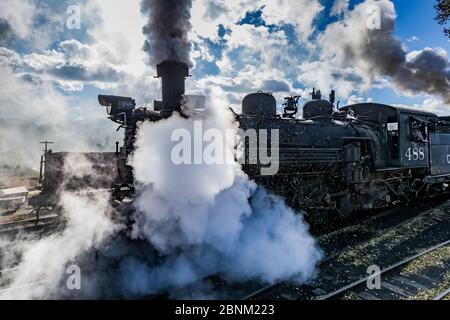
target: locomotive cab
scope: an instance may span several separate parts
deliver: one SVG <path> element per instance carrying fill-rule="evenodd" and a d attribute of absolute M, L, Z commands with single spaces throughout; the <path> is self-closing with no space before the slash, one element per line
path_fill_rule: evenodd
<path fill-rule="evenodd" d="M 382 170 L 388 168 L 428 168 L 429 164 L 429 124 L 436 120 L 437 115 L 417 110 L 401 108 L 392 106 L 372 103 L 362 103 L 348 106 L 342 109 L 347 111 L 351 110 L 358 119 L 374 123 L 378 122 L 380 138 L 381 142 L 380 147 L 378 161 L 376 161 L 376 169 Z"/>

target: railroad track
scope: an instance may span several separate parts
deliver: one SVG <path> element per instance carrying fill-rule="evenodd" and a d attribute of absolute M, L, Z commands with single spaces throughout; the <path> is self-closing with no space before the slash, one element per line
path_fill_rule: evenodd
<path fill-rule="evenodd" d="M 380 289 L 386 291 L 378 295 L 377 289 L 367 290 L 367 284 L 374 276 L 368 276 L 363 278 L 327 294 L 313 298 L 316 300 L 326 300 L 344 298 L 346 294 L 350 292 L 353 297 L 364 300 L 379 300 L 383 298 L 398 297 L 406 299 L 415 296 L 419 291 L 434 289 L 429 285 L 433 284 L 437 285 L 440 279 L 432 278 L 427 275 L 418 273 L 411 275 L 414 279 L 410 277 L 405 277 L 402 273 L 403 267 L 416 260 L 440 249 L 446 247 L 450 248 L 450 240 L 448 240 L 405 259 L 382 270 L 377 274 L 382 280 Z M 437 300 L 445 298 L 450 292 L 449 289 L 439 295 Z M 377 295 L 368 292 L 377 292 Z M 418 280 L 419 276 L 423 281 Z"/>
<path fill-rule="evenodd" d="M 386 219 L 395 221 L 389 227 L 381 230 L 375 230 L 372 232 L 388 232 L 389 230 L 393 230 L 409 223 L 414 220 L 431 213 L 435 208 L 417 213 L 413 213 L 409 212 L 410 216 L 406 215 L 408 218 L 402 217 L 399 222 L 397 218 L 390 219 L 390 216 L 405 210 L 403 206 L 398 208 L 392 208 L 369 218 L 363 222 L 375 222 L 381 219 Z M 367 277 L 365 277 L 339 289 L 325 294 L 310 293 L 314 290 L 306 290 L 303 292 L 297 294 L 296 299 L 333 299 L 345 295 L 345 293 L 363 284 L 367 281 Z M 263 299 L 275 291 L 283 291 L 285 283 L 280 283 L 262 288 L 252 293 L 243 299 L 250 300 L 256 300 Z M 27 284 L 23 286 L 14 288 L 0 287 L 0 299 L 3 294 L 13 290 L 21 289 L 25 287 L 38 285 L 45 282 L 40 281 Z M 349 245 L 351 246 L 355 243 L 351 243 L 342 249 L 335 252 L 328 256 L 321 264 L 331 261 L 347 250 Z M 434 247 L 423 251 L 422 251 L 420 255 L 413 255 L 416 259 L 428 253 L 432 252 Z M 16 268 L 0 270 L 0 281 L 3 274 L 16 271 Z M 382 276 L 390 273 L 393 269 L 385 268 L 382 272 Z M 337 230 L 331 232 L 323 235 L 319 239 L 330 237 L 330 234 L 335 233 Z M 435 248 L 435 250 L 449 244 L 448 241 Z M 448 296 L 448 292 L 443 291 L 442 294 L 443 295 L 442 299 Z M 354 227 L 360 227 L 362 223 L 357 223 Z M 402 260 L 403 265 L 413 260 L 405 261 Z M 413 210 L 419 210 L 417 207 Z M 370 241 L 370 239 L 362 242 Z M 333 292 L 334 294 L 330 296 Z"/>
<path fill-rule="evenodd" d="M 25 229 L 28 227 L 32 227 L 46 225 L 55 222 L 59 217 L 59 216 L 55 214 L 56 215 L 50 215 L 42 217 L 38 219 L 34 218 L 19 220 L 0 224 L 0 233 L 20 229 Z"/>
<path fill-rule="evenodd" d="M 435 301 L 443 300 L 448 297 L 450 296 L 450 288 L 449 288 L 444 291 L 440 293 L 432 299 Z"/>
<path fill-rule="evenodd" d="M 316 299 L 322 297 L 328 297 L 328 295 L 334 292 L 333 296 L 351 289 L 363 283 L 367 283 L 367 276 L 351 283 L 336 290 L 329 292 L 321 292 L 322 290 L 314 288 L 314 285 L 296 286 L 295 291 L 290 284 L 294 281 L 290 280 L 272 285 L 267 286 L 255 291 L 243 298 L 245 300 L 258 300 L 271 299 L 275 296 L 282 299 L 306 299 L 304 300 Z M 431 214 L 437 208 L 433 208 L 398 223 L 384 230 L 379 230 L 385 233 L 402 227 L 409 224 L 415 220 L 419 219 Z M 329 255 L 326 259 L 321 262 L 320 267 L 332 261 L 345 252 L 349 246 L 347 246 Z M 420 252 L 420 254 L 414 256 L 416 259 L 432 251 L 440 248 L 449 244 L 446 240 L 437 246 L 433 246 Z M 384 212 L 370 219 L 374 220 L 379 218 L 377 216 L 386 216 L 386 212 Z M 407 259 L 404 259 L 400 266 L 411 261 Z M 366 241 L 363 241 L 362 243 L 371 241 L 371 238 Z M 389 268 L 383 272 L 390 272 Z M 325 235 L 326 238 L 329 235 Z"/>
<path fill-rule="evenodd" d="M 315 295 L 313 291 L 308 290 L 298 299 L 313 300 L 328 300 L 349 299 L 370 300 L 393 299 L 391 298 L 407 299 L 413 297 L 422 291 L 431 290 L 443 280 L 419 273 L 406 276 L 402 274 L 402 268 L 418 259 L 443 248 L 450 248 L 450 240 L 449 240 L 422 251 L 401 261 L 383 269 L 376 275 L 383 279 L 379 290 L 374 289 L 370 290 L 367 288 L 367 284 L 375 275 L 363 277 L 356 281 L 328 293 L 321 295 Z M 278 289 L 282 289 L 281 284 L 277 284 L 262 289 L 245 298 L 247 300 L 257 300 L 262 299 L 273 291 Z M 437 295 L 431 300 L 442 300 L 450 295 L 450 287 Z M 447 269 L 447 266 L 442 269 Z"/>

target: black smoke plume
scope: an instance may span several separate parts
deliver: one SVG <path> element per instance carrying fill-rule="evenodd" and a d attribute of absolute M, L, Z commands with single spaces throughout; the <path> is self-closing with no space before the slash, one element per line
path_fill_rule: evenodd
<path fill-rule="evenodd" d="M 192 0 L 142 0 L 141 7 L 143 13 L 148 16 L 148 22 L 144 27 L 143 31 L 147 39 L 144 46 L 144 50 L 148 53 L 152 64 L 157 64 L 165 60 L 176 60 L 184 62 L 191 65 L 190 57 L 191 45 L 188 34 L 192 27 L 190 22 L 191 14 Z"/>
<path fill-rule="evenodd" d="M 450 65 L 447 55 L 443 50 L 427 48 L 419 51 L 408 53 L 401 42 L 395 35 L 395 26 L 397 16 L 393 2 L 386 0 L 367 0 L 357 6 L 343 20 L 330 25 L 319 40 L 324 43 L 325 53 L 324 60 L 336 59 L 339 65 L 355 67 L 357 72 L 370 82 L 378 76 L 388 76 L 400 90 L 415 94 L 420 93 L 442 97 L 444 102 L 450 104 Z M 380 25 L 371 27 L 367 23 L 378 14 Z"/>
<path fill-rule="evenodd" d="M 416 53 L 413 57 L 408 59 L 405 51 L 399 39 L 394 36 L 395 28 L 395 20 L 392 15 L 382 15 L 382 24 L 380 30 L 367 30 L 367 46 L 363 50 L 364 54 L 368 61 L 372 61 L 373 67 L 379 74 L 389 76 L 399 88 L 416 94 L 420 93 L 441 96 L 446 103 L 450 103 L 450 65 L 447 57 L 430 48 L 424 49 Z"/>

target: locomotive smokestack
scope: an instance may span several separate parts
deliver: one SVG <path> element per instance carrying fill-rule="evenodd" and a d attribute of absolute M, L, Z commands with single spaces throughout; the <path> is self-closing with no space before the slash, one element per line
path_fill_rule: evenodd
<path fill-rule="evenodd" d="M 169 117 L 174 112 L 181 112 L 181 99 L 185 92 L 185 80 L 189 75 L 189 69 L 187 64 L 183 62 L 170 60 L 167 60 L 157 65 L 157 76 L 162 79 L 162 98 L 161 115 L 164 117 Z"/>

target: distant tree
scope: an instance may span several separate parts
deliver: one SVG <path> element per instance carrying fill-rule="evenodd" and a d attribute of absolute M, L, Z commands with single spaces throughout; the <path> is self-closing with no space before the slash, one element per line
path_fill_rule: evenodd
<path fill-rule="evenodd" d="M 436 11 L 437 11 L 435 19 L 442 25 L 443 25 L 447 24 L 450 19 L 450 0 L 437 0 L 435 7 Z M 450 38 L 450 28 L 445 28 L 444 31 L 446 35 Z"/>

